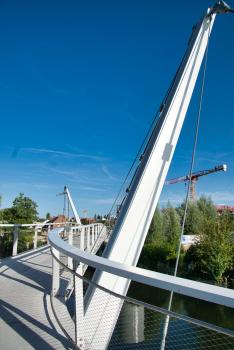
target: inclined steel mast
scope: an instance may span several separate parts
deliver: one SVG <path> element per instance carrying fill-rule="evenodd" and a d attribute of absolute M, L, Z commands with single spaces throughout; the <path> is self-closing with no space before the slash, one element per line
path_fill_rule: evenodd
<path fill-rule="evenodd" d="M 217 13 L 231 12 L 230 7 L 220 0 L 202 15 L 194 30 L 185 55 L 178 71 L 177 75 L 155 128 L 153 130 L 142 160 L 132 183 L 128 194 L 121 210 L 116 224 L 102 257 L 132 266 L 136 266 L 166 177 L 194 88 L 207 45 L 208 39 Z M 85 328 L 87 332 L 86 339 L 89 349 L 102 350 L 107 348 L 122 305 L 121 301 L 115 301 L 107 294 L 101 298 L 97 290 L 90 288 L 85 297 L 84 316 Z M 130 280 L 97 270 L 92 281 L 110 290 L 122 295 L 126 295 L 129 286 Z"/>

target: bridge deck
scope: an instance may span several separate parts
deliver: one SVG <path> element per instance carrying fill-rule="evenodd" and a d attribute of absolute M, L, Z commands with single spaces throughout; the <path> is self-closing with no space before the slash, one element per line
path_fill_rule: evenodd
<path fill-rule="evenodd" d="M 2 259 L 0 266 L 0 349 L 8 350 L 17 349 L 72 349 L 71 344 L 63 334 L 57 324 L 52 312 L 50 304 L 50 295 L 52 276 L 52 258 L 50 252 L 50 247 L 46 246 L 11 258 Z"/>

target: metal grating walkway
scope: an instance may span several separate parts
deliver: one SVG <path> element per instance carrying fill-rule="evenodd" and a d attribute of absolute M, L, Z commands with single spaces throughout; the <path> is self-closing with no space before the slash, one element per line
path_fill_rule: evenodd
<path fill-rule="evenodd" d="M 55 320 L 50 306 L 50 297 L 52 265 L 52 258 L 50 252 L 50 247 L 46 246 L 14 257 L 1 260 L 0 267 L 0 349 L 8 350 L 17 349 L 24 350 L 33 349 L 72 349 L 71 344 L 63 334 L 60 329 Z"/>

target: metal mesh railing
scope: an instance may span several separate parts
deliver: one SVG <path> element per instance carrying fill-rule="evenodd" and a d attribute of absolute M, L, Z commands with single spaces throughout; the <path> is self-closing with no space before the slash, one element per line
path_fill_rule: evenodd
<path fill-rule="evenodd" d="M 51 295 L 51 304 L 56 318 L 61 328 L 76 349 L 110 350 L 115 349 L 218 349 L 234 349 L 234 332 L 227 330 L 171 312 L 156 307 L 112 292 L 96 284 L 91 281 L 94 270 L 88 269 L 84 277 L 79 274 L 82 270 L 82 266 L 74 262 L 74 268 L 75 272 L 67 267 L 67 257 L 61 254 L 59 258 L 56 253 L 53 257 L 54 263 L 58 264 L 57 278 L 53 276 L 53 285 Z M 168 327 L 166 333 L 164 326 L 166 321 L 168 321 Z"/>

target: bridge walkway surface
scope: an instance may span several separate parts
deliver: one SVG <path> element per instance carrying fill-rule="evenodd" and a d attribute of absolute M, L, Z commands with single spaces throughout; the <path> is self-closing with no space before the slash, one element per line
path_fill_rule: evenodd
<path fill-rule="evenodd" d="M 52 311 L 50 303 L 50 295 L 52 279 L 52 259 L 50 251 L 50 246 L 45 246 L 32 251 L 32 250 L 13 257 L 2 259 L 0 265 L 0 349 L 8 350 L 17 349 L 73 349 L 72 345 L 64 335 L 57 324 Z"/>

